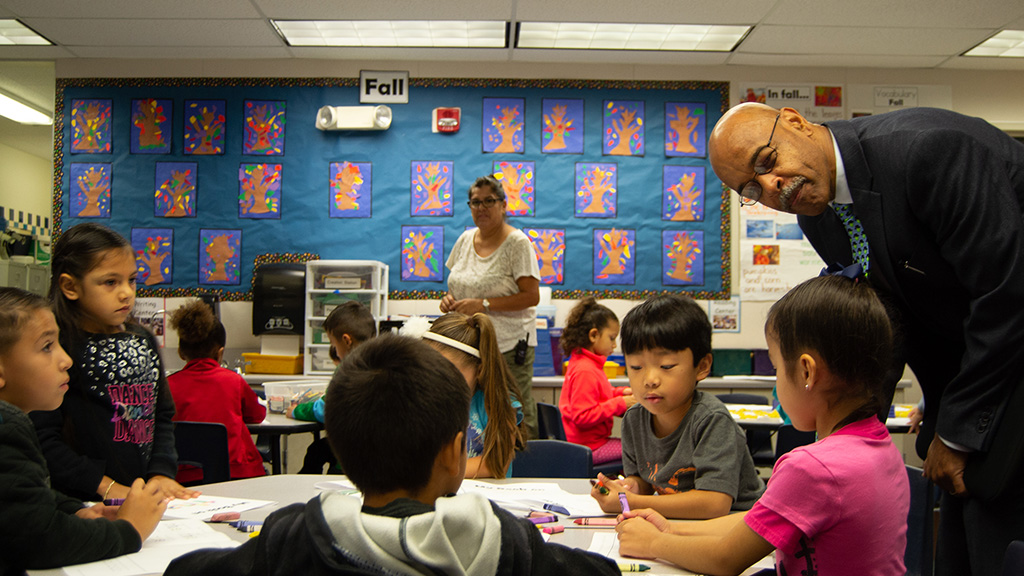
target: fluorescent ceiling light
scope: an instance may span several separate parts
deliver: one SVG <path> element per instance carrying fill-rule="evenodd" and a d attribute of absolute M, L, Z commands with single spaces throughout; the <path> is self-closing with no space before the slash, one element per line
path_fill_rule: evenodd
<path fill-rule="evenodd" d="M 46 125 L 52 124 L 52 117 L 4 94 L 0 92 L 0 115 L 23 124 Z"/>
<path fill-rule="evenodd" d="M 964 54 L 966 56 L 1012 57 L 1024 57 L 1024 30 L 1004 30 L 999 32 Z"/>
<path fill-rule="evenodd" d="M 17 20 L 11 19 L 0 19 L 0 45 L 53 45 L 50 41 L 26 27 Z"/>
<path fill-rule="evenodd" d="M 401 47 L 507 48 L 506 21 L 301 21 L 273 20 L 274 27 L 290 46 Z"/>
<path fill-rule="evenodd" d="M 516 47 L 521 48 L 677 51 L 720 51 L 727 52 L 733 50 L 749 31 L 751 26 L 634 24 L 590 23 L 522 22 L 519 26 Z"/>

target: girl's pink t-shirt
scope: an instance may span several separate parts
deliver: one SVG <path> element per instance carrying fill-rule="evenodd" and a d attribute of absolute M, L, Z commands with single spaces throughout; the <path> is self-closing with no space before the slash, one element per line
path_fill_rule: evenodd
<path fill-rule="evenodd" d="M 793 450 L 779 459 L 774 468 L 765 492 L 745 517 L 747 526 L 777 548 L 776 562 L 778 574 L 825 574 L 836 576 L 870 574 L 880 576 L 905 574 L 904 559 L 909 503 L 909 482 L 905 466 L 884 425 L 873 417 L 846 426 L 822 440 Z"/>

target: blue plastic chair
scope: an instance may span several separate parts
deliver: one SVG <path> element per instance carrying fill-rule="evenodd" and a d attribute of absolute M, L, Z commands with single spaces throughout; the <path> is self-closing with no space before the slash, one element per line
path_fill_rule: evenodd
<path fill-rule="evenodd" d="M 539 402 L 537 402 L 538 430 L 539 439 L 566 440 L 564 428 L 559 408 L 555 405 Z"/>
<path fill-rule="evenodd" d="M 214 423 L 181 421 L 174 423 L 174 433 L 179 465 L 195 466 L 202 469 L 203 476 L 202 480 L 188 483 L 190 485 L 199 485 L 229 481 L 231 477 L 227 430 L 222 423 Z"/>
<path fill-rule="evenodd" d="M 517 453 L 513 461 L 511 477 L 560 478 L 593 478 L 595 475 L 592 462 L 592 452 L 589 447 L 558 440 L 529 440 L 525 450 Z"/>

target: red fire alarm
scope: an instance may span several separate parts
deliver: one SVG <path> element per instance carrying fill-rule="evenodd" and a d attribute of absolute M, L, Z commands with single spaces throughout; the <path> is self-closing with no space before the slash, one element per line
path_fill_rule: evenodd
<path fill-rule="evenodd" d="M 455 107 L 447 107 L 445 108 L 435 108 L 432 115 L 433 119 L 432 128 L 432 132 L 451 133 L 458 132 L 460 127 L 461 108 Z"/>

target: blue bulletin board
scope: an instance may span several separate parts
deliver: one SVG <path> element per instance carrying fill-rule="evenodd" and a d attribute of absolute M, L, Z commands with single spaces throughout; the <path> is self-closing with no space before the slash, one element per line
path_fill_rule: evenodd
<path fill-rule="evenodd" d="M 212 292 L 227 300 L 250 300 L 253 271 L 264 263 L 319 259 L 374 259 L 389 264 L 391 299 L 439 298 L 447 291 L 445 261 L 459 235 L 473 225 L 467 198 L 469 185 L 479 176 L 494 173 L 509 191 L 509 222 L 533 239 L 543 277 L 556 298 L 596 297 L 638 299 L 663 291 L 687 292 L 700 299 L 730 298 L 730 220 L 728 191 L 710 168 L 706 144 L 708 133 L 729 105 L 727 82 L 644 82 L 476 79 L 412 79 L 408 104 L 392 104 L 393 122 L 387 131 L 319 131 L 313 123 L 320 106 L 358 106 L 357 79 L 252 78 L 106 79 L 57 80 L 54 155 L 54 236 L 83 221 L 104 223 L 141 246 L 139 296 L 189 296 Z M 461 107 L 461 129 L 454 133 L 431 132 L 432 110 L 443 107 Z M 160 230 L 166 252 L 151 275 L 145 267 L 158 260 L 144 250 L 152 230 Z"/>

